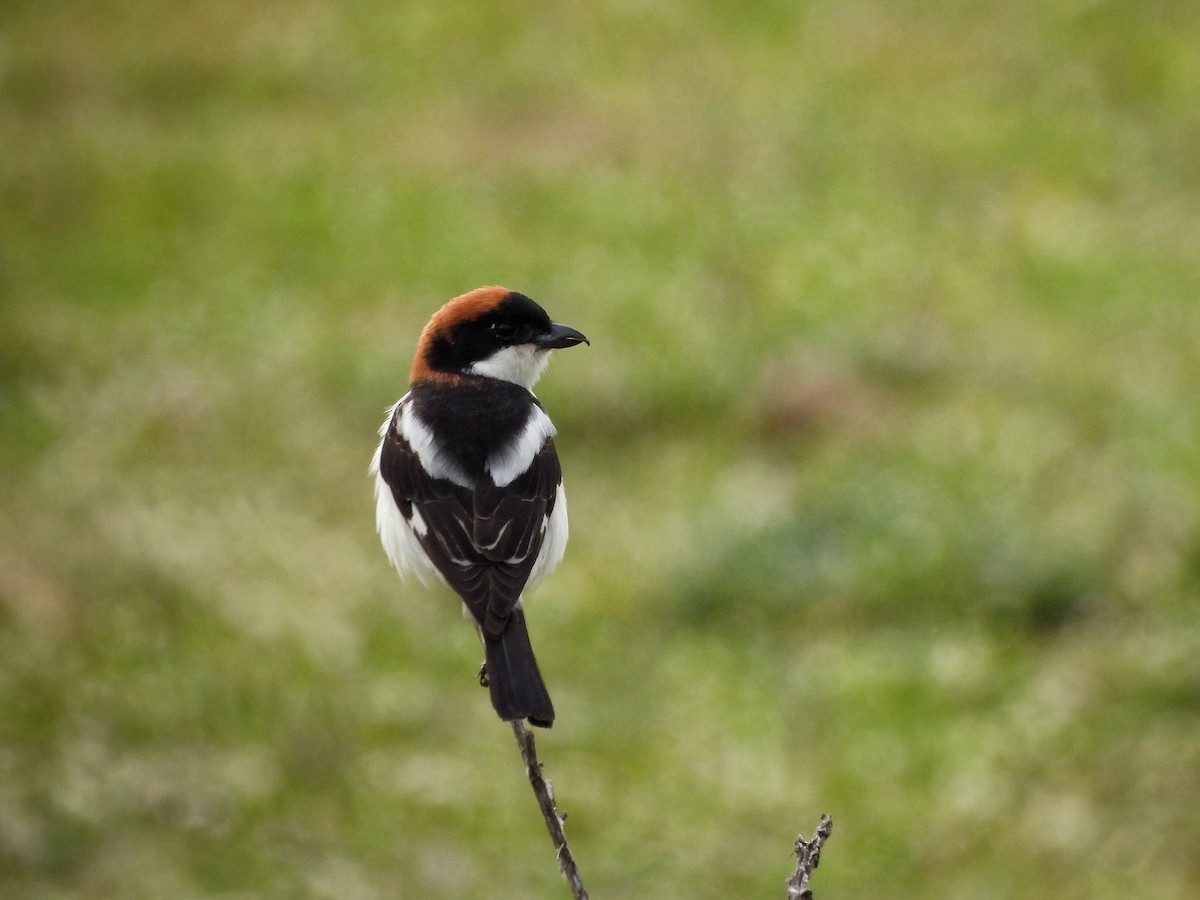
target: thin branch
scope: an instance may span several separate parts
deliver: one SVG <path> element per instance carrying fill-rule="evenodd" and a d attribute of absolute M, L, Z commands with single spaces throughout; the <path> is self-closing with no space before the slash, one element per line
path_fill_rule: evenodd
<path fill-rule="evenodd" d="M 527 774 L 555 847 L 560 872 L 569 884 L 574 900 L 588 900 L 588 894 L 583 884 L 575 861 L 570 849 L 563 829 L 564 817 L 559 814 L 556 807 L 551 783 L 542 776 L 542 764 L 537 759 L 533 735 L 519 719 L 511 723 L 526 769 Z"/>
<path fill-rule="evenodd" d="M 787 896 L 788 900 L 812 900 L 813 894 L 808 885 L 812 873 L 819 865 L 821 849 L 832 833 L 832 818 L 827 814 L 823 814 L 821 821 L 811 841 L 806 841 L 801 834 L 797 839 L 794 847 L 797 863 L 794 871 L 787 882 L 788 891 Z"/>

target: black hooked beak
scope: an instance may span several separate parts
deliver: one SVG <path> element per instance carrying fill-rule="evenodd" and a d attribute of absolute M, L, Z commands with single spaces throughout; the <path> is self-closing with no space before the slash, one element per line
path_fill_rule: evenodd
<path fill-rule="evenodd" d="M 543 349 L 561 349 L 577 345 L 581 343 L 590 343 L 582 333 L 566 325 L 552 322 L 549 332 L 535 339 L 534 344 Z"/>

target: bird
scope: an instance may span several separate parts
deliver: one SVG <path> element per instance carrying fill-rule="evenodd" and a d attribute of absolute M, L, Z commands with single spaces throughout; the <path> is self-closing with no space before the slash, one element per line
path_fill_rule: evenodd
<path fill-rule="evenodd" d="M 402 576 L 414 575 L 424 583 L 439 579 L 457 593 L 478 628 L 485 656 L 478 680 L 489 687 L 491 703 L 501 720 L 551 728 L 556 714 L 532 649 L 521 597 L 560 564 L 568 538 L 567 505 L 554 438 L 557 430 L 532 390 L 554 351 L 590 342 L 579 330 L 552 321 L 543 308 L 527 296 L 500 286 L 484 286 L 450 300 L 433 314 L 420 335 L 409 375 L 409 391 L 388 409 L 369 471 L 374 479 L 377 530 L 387 557 Z"/>

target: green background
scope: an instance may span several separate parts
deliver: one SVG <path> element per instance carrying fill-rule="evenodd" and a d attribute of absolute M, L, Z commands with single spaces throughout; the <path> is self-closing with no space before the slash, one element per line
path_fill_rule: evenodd
<path fill-rule="evenodd" d="M 1200 5 L 1179 2 L 539 2 L 5 2 L 0 25 L 0 887 L 4 898 L 289 898 L 566 897 L 511 737 L 473 681 L 480 649 L 451 597 L 398 582 L 376 541 L 367 465 L 384 408 L 403 392 L 416 334 L 438 304 L 481 283 L 521 289 L 593 342 L 557 356 L 538 393 L 557 423 L 573 518 L 566 562 L 528 602 L 533 638 L 561 718 L 538 740 L 589 889 L 603 898 L 783 897 L 793 839 L 832 812 L 836 827 L 813 885 L 818 897 L 1196 897 L 1200 877 Z"/>

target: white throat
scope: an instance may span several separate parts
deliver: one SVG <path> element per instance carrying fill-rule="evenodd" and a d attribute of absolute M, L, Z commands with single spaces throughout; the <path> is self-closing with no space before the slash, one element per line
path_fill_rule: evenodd
<path fill-rule="evenodd" d="M 488 357 L 473 364 L 467 369 L 467 373 L 491 377 L 515 383 L 531 391 L 548 364 L 552 351 L 528 343 L 499 349 Z"/>

